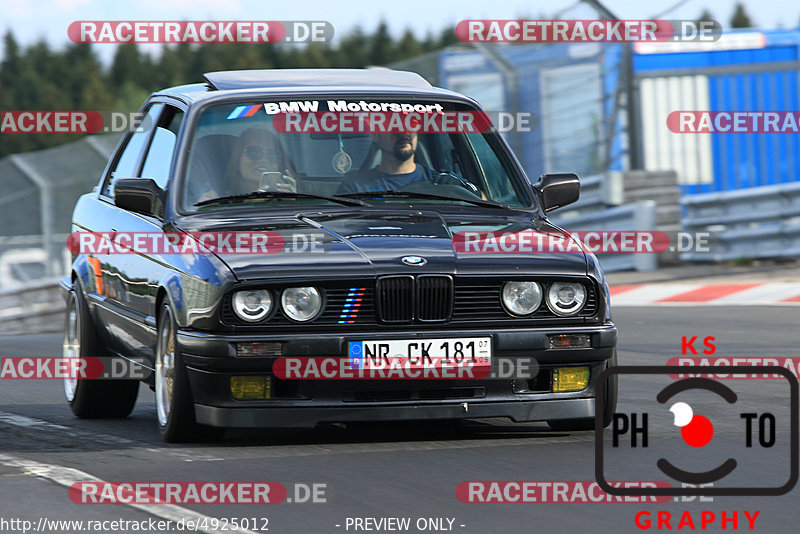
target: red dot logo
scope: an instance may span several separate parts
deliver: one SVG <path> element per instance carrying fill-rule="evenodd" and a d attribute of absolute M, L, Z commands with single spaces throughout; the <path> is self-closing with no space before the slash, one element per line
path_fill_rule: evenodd
<path fill-rule="evenodd" d="M 681 428 L 681 435 L 685 443 L 693 447 L 702 447 L 709 443 L 713 436 L 714 431 L 712 422 L 706 417 L 701 415 L 695 415 L 691 407 L 687 404 L 683 402 L 679 402 L 672 405 L 669 411 L 674 414 L 674 424 Z"/>

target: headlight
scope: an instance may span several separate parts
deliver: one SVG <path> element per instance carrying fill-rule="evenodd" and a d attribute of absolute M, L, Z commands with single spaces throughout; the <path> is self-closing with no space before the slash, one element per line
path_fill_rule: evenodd
<path fill-rule="evenodd" d="M 281 301 L 283 310 L 290 319 L 301 322 L 309 321 L 317 316 L 321 310 L 322 298 L 320 291 L 314 287 L 297 287 L 285 289 L 282 294 Z"/>
<path fill-rule="evenodd" d="M 504 306 L 511 314 L 519 316 L 526 316 L 531 314 L 538 309 L 542 301 L 542 291 L 540 286 L 537 282 L 523 281 L 506 282 L 502 290 L 502 301 Z"/>
<path fill-rule="evenodd" d="M 271 310 L 273 302 L 272 296 L 270 292 L 266 290 L 242 290 L 234 293 L 232 301 L 234 313 L 245 322 L 257 322 L 265 318 Z"/>
<path fill-rule="evenodd" d="M 551 311 L 557 315 L 562 316 L 570 316 L 576 314 L 582 309 L 586 301 L 586 291 L 583 285 L 579 283 L 565 282 L 555 282 L 550 285 L 547 295 L 547 304 Z"/>

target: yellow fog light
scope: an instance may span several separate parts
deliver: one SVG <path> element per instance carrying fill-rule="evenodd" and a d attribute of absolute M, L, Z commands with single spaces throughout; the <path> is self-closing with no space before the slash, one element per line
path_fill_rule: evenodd
<path fill-rule="evenodd" d="M 233 397 L 238 400 L 262 400 L 271 398 L 271 382 L 270 377 L 258 376 L 231 376 L 231 392 Z"/>
<path fill-rule="evenodd" d="M 558 392 L 577 391 L 585 389 L 588 385 L 590 372 L 588 367 L 578 367 L 558 368 L 553 371 L 553 391 Z"/>

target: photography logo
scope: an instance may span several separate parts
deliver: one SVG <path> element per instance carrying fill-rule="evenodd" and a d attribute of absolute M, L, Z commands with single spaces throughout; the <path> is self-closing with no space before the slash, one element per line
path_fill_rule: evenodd
<path fill-rule="evenodd" d="M 595 477 L 601 489 L 612 495 L 641 496 L 758 496 L 781 495 L 791 491 L 798 479 L 798 380 L 788 369 L 774 366 L 686 366 L 680 370 L 691 377 L 674 381 L 675 367 L 621 366 L 606 369 L 598 379 L 595 442 Z M 622 390 L 645 394 L 636 396 L 636 411 L 615 413 L 609 430 L 602 429 L 603 400 L 607 379 L 616 376 Z M 657 480 L 667 476 L 673 487 L 615 487 L 609 480 Z M 712 378 L 722 374 L 735 374 L 759 377 L 764 375 L 779 376 L 776 380 L 729 380 L 730 386 Z"/>

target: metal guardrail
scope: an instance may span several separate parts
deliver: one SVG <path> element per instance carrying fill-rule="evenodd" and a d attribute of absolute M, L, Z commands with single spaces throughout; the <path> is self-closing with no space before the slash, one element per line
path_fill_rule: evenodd
<path fill-rule="evenodd" d="M 51 277 L 47 273 L 59 273 L 67 271 L 72 261 L 69 251 L 65 245 L 68 235 L 59 233 L 48 237 L 40 234 L 28 235 L 0 236 L 0 292 L 17 288 L 22 288 L 32 284 L 38 284 L 41 280 Z"/>
<path fill-rule="evenodd" d="M 653 231 L 656 226 L 656 203 L 652 201 L 642 201 L 571 217 L 550 217 L 553 223 L 570 231 L 593 230 L 626 231 Z M 628 253 L 610 254 L 595 254 L 606 272 L 626 270 L 651 271 L 657 269 L 657 255 L 653 253 Z"/>
<path fill-rule="evenodd" d="M 577 202 L 559 211 L 558 218 L 563 219 L 580 214 L 595 212 L 603 210 L 609 206 L 615 206 L 624 204 L 623 173 L 610 172 L 606 174 L 580 178 L 580 197 Z"/>
<path fill-rule="evenodd" d="M 0 321 L 3 326 L 0 333 L 5 334 L 17 334 L 58 332 L 62 331 L 65 309 L 65 303 L 56 279 L 48 279 L 40 282 L 9 290 L 0 291 Z"/>
<path fill-rule="evenodd" d="M 712 237 L 708 249 L 681 253 L 680 258 L 687 261 L 723 261 L 747 258 L 779 258 L 800 256 L 800 183 L 791 183 L 726 192 L 694 195 L 681 200 L 685 213 L 683 224 L 685 229 L 692 232 L 707 231 Z"/>
<path fill-rule="evenodd" d="M 581 179 L 581 199 L 567 210 L 550 218 L 554 223 L 568 230 L 592 230 L 635 231 L 654 230 L 656 221 L 654 201 L 644 201 L 607 208 L 608 204 L 621 202 L 622 192 L 621 174 L 616 178 L 607 178 L 601 175 Z M 62 331 L 65 305 L 56 279 L 47 279 L 42 281 L 8 289 L 0 289 L 0 320 L 4 324 L 0 333 L 9 334 L 56 332 Z M 656 256 L 652 254 L 598 254 L 598 258 L 606 271 L 629 270 L 649 271 L 656 268 Z M 797 195 L 797 216 L 800 216 L 800 184 L 795 188 Z M 800 222 L 793 240 L 800 250 Z M 699 198 L 693 198 L 691 202 L 697 202 Z"/>

